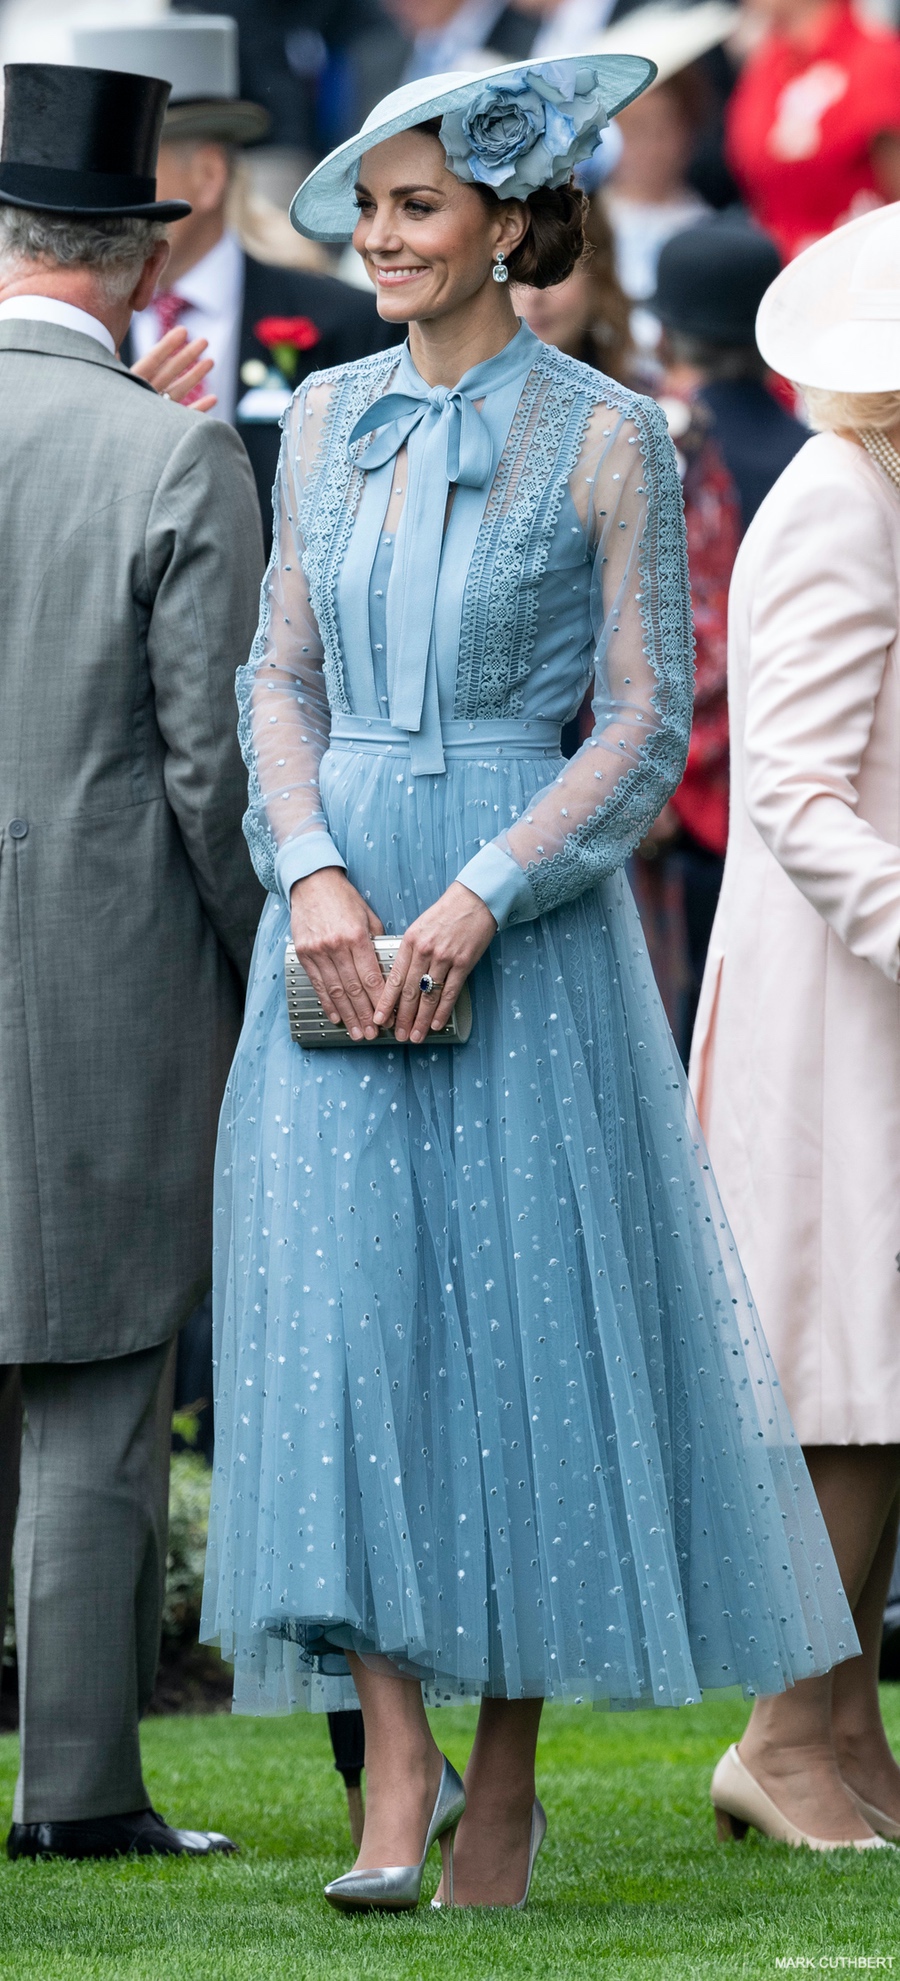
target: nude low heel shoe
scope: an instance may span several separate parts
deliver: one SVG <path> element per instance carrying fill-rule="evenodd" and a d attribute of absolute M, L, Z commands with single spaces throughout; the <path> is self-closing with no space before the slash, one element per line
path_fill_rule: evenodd
<path fill-rule="evenodd" d="M 418 1906 L 426 1860 L 434 1842 L 446 1836 L 448 1840 L 447 1863 L 448 1889 L 451 1904 L 453 1897 L 453 1846 L 457 1827 L 465 1808 L 466 1798 L 462 1781 L 448 1760 L 442 1756 L 442 1774 L 422 1856 L 417 1864 L 409 1866 L 392 1866 L 354 1870 L 334 1880 L 325 1887 L 324 1895 L 331 1905 L 344 1912 L 413 1910 Z"/>
<path fill-rule="evenodd" d="M 796 1847 L 806 1847 L 818 1853 L 849 1848 L 859 1851 L 885 1847 L 885 1839 L 880 1834 L 865 1839 L 827 1840 L 806 1834 L 787 1819 L 742 1763 L 737 1747 L 734 1743 L 720 1759 L 713 1774 L 710 1793 L 716 1816 L 717 1832 L 720 1839 L 743 1840 L 751 1825 L 763 1834 Z M 870 1821 L 868 1811 L 863 1812 Z"/>
<path fill-rule="evenodd" d="M 862 1798 L 845 1783 L 849 1795 L 864 1818 L 882 1839 L 893 1841 L 900 1840 L 900 1824 L 879 1809 Z"/>

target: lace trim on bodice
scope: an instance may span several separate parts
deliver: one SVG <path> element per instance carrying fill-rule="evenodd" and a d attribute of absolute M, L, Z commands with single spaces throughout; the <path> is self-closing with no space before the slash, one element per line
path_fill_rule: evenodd
<path fill-rule="evenodd" d="M 334 387 L 323 426 L 319 453 L 305 491 L 299 517 L 305 549 L 303 561 L 313 611 L 321 634 L 324 652 L 323 666 L 329 702 L 333 713 L 350 713 L 343 668 L 336 588 L 350 541 L 365 479 L 357 461 L 368 443 L 362 440 L 348 453 L 349 436 L 358 418 L 382 394 L 398 362 L 399 351 L 393 350 L 315 375 L 315 385 Z"/>
<path fill-rule="evenodd" d="M 536 358 L 526 379 L 492 487 L 469 570 L 463 607 L 454 715 L 466 720 L 515 718 L 521 713 L 522 697 L 517 688 L 529 672 L 538 624 L 539 582 L 545 570 L 568 480 L 576 462 L 596 395 L 581 389 L 573 398 L 571 377 L 559 373 L 557 354 L 549 351 Z"/>

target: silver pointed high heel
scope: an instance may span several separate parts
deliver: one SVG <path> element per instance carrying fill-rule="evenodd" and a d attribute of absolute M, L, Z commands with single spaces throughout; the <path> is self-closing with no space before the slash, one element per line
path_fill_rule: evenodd
<path fill-rule="evenodd" d="M 415 1909 L 418 1904 L 426 1861 L 433 1843 L 446 1835 L 448 1839 L 447 1876 L 451 1904 L 453 1889 L 453 1849 L 456 1829 L 465 1809 L 466 1797 L 462 1780 L 444 1756 L 441 1779 L 421 1858 L 416 1865 L 354 1870 L 332 1881 L 325 1887 L 324 1894 L 329 1903 L 339 1910 L 350 1912 L 370 1910 L 398 1911 Z"/>
<path fill-rule="evenodd" d="M 536 1859 L 545 1837 L 547 1828 L 546 1814 L 540 1801 L 536 1797 L 532 1811 L 529 1856 L 525 1891 L 523 1896 L 515 1905 L 513 1909 L 524 1909 L 527 1903 Z"/>
<path fill-rule="evenodd" d="M 547 1829 L 547 1820 L 545 1811 L 540 1801 L 536 1798 L 532 1807 L 528 1862 L 525 1889 L 523 1897 L 505 1909 L 524 1909 L 527 1904 L 536 1859 L 545 1837 Z M 448 1882 L 449 1896 L 447 1901 L 435 1898 L 431 1902 L 432 1909 L 443 1909 L 445 1905 L 453 1906 L 452 1866 L 451 1876 Z"/>

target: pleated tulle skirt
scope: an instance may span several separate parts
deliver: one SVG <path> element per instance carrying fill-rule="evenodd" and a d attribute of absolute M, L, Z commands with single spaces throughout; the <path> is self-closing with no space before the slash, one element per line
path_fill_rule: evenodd
<path fill-rule="evenodd" d="M 473 974 L 474 1034 L 462 1049 L 361 1047 L 306 1053 L 290 1041 L 282 979 L 288 912 L 271 897 L 261 920 L 245 1022 L 222 1113 L 215 1201 L 216 1455 L 204 1629 L 236 1663 L 235 1706 L 253 1712 L 354 1703 L 342 1647 L 423 1677 L 434 1700 L 466 1695 L 567 1697 L 620 1706 L 683 1704 L 713 1685 L 773 1693 L 856 1652 L 857 1641 L 828 1540 L 715 1189 L 625 879 L 620 875 L 545 918 L 500 933 Z M 400 933 L 554 774 L 548 758 L 450 756 L 446 776 L 413 779 L 394 751 L 333 747 L 322 766 L 323 805 L 352 877 L 392 933 Z"/>

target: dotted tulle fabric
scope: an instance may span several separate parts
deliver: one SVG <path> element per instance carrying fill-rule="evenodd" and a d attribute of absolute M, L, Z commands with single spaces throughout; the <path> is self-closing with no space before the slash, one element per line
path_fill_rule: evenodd
<path fill-rule="evenodd" d="M 277 530 L 258 640 L 239 688 L 251 793 L 247 836 L 271 893 L 259 931 L 246 1018 L 222 1114 L 215 1201 L 216 1460 L 203 1631 L 236 1663 L 235 1706 L 258 1712 L 353 1703 L 344 1649 L 422 1677 L 433 1700 L 473 1695 L 565 1697 L 618 1706 L 683 1704 L 715 1685 L 771 1693 L 856 1652 L 856 1638 L 825 1531 L 714 1186 L 621 864 L 678 779 L 689 728 L 691 649 L 679 491 L 668 442 L 648 405 L 522 334 L 471 390 L 492 437 L 494 470 L 484 488 L 455 489 L 444 535 L 429 664 L 444 731 L 455 738 L 442 775 L 416 775 L 390 717 L 403 657 L 391 649 L 390 574 L 403 547 L 404 495 L 418 437 L 367 473 L 365 443 L 348 440 L 357 416 L 412 362 L 393 353 L 314 379 L 293 403 L 276 494 Z M 289 1040 L 282 971 L 289 922 L 275 867 L 299 849 L 309 868 L 338 857 L 391 933 L 400 933 L 484 849 L 514 875 L 501 928 L 471 979 L 475 1029 L 467 1046 L 304 1051 Z M 563 722 L 578 705 L 593 668 L 597 732 L 569 765 L 550 742 L 526 745 L 533 721 Z"/>

